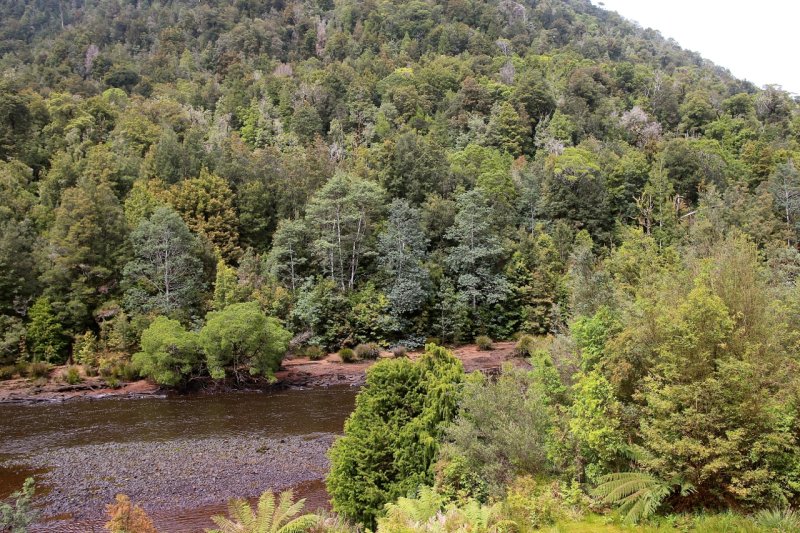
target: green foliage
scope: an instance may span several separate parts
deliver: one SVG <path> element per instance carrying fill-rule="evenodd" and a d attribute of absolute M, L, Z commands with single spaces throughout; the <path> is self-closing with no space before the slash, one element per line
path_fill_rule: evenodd
<path fill-rule="evenodd" d="M 518 341 L 552 420 L 545 437 L 552 474 L 592 482 L 611 472 L 638 470 L 659 479 L 683 479 L 697 490 L 664 499 L 662 511 L 728 508 L 747 511 L 800 505 L 797 351 L 800 334 L 798 276 L 800 117 L 798 101 L 774 85 L 759 89 L 670 42 L 586 1 L 534 2 L 331 2 L 220 2 L 175 0 L 114 9 L 113 26 L 102 2 L 0 2 L 0 277 L 0 365 L 67 360 L 69 339 L 76 339 L 72 359 L 113 382 L 134 377 L 130 356 L 141 339 L 142 369 L 153 379 L 178 385 L 194 377 L 272 373 L 290 333 L 324 351 L 371 342 L 417 348 L 428 337 L 460 344 L 481 335 L 509 339 L 513 333 L 553 337 L 537 346 Z M 363 496 L 370 524 L 388 497 L 408 495 L 382 487 Z M 149 328 L 159 317 L 176 321 L 157 334 Z M 452 461 L 454 477 L 469 481 L 460 458 Z"/>
<path fill-rule="evenodd" d="M 324 359 L 327 355 L 327 352 L 321 347 L 317 345 L 308 345 L 304 351 L 304 355 L 312 361 L 316 361 Z"/>
<path fill-rule="evenodd" d="M 196 333 L 186 331 L 178 321 L 161 316 L 156 318 L 142 334 L 140 342 L 141 350 L 133 356 L 133 363 L 141 374 L 161 385 L 174 386 L 180 385 L 194 373 L 198 371 L 200 360 L 200 349 Z"/>
<path fill-rule="evenodd" d="M 484 335 L 482 335 L 475 338 L 475 343 L 479 350 L 488 351 L 493 349 L 493 342 L 491 338 Z"/>
<path fill-rule="evenodd" d="M 505 485 L 521 474 L 544 475 L 553 469 L 548 458 L 554 418 L 544 386 L 533 372 L 527 372 L 506 366 L 495 382 L 484 378 L 472 379 L 465 384 L 458 419 L 446 430 L 447 444 L 443 449 L 442 456 L 445 461 L 458 461 L 463 457 L 467 466 L 487 485 L 491 495 L 502 495 Z"/>
<path fill-rule="evenodd" d="M 38 512 L 34 509 L 32 504 L 35 493 L 35 482 L 33 478 L 27 478 L 24 483 L 22 489 L 11 494 L 9 499 L 14 501 L 10 503 L 0 502 L 0 528 L 11 533 L 26 533 L 31 525 L 38 519 Z"/>
<path fill-rule="evenodd" d="M 202 294 L 204 279 L 197 241 L 179 215 L 169 207 L 160 207 L 147 219 L 143 219 L 131 235 L 134 257 L 125 267 L 124 275 L 126 288 L 125 297 L 126 308 L 133 313 L 156 313 L 174 317 L 184 315 L 193 311 Z"/>
<path fill-rule="evenodd" d="M 693 486 L 684 484 L 675 485 L 641 472 L 624 472 L 604 475 L 598 479 L 599 484 L 595 488 L 593 493 L 605 503 L 619 506 L 621 512 L 625 513 L 625 520 L 635 523 L 652 516 L 670 494 L 676 491 L 683 495 L 693 492 Z"/>
<path fill-rule="evenodd" d="M 402 497 L 386 506 L 386 516 L 378 520 L 377 533 L 412 533 L 421 532 L 442 533 L 448 531 L 469 531 L 477 533 L 499 533 L 513 530 L 510 523 L 502 518 L 499 505 L 483 505 L 473 500 L 459 506 L 451 504 L 445 506 L 445 500 L 432 489 L 428 487 L 422 487 L 415 498 Z"/>
<path fill-rule="evenodd" d="M 65 359 L 65 352 L 67 345 L 63 330 L 54 313 L 50 301 L 47 297 L 39 297 L 30 310 L 26 338 L 34 362 L 44 361 L 57 363 Z"/>
<path fill-rule="evenodd" d="M 463 373 L 461 363 L 443 348 L 429 344 L 419 361 L 413 362 L 406 358 L 381 360 L 368 370 L 366 384 L 357 397 L 356 408 L 346 423 L 344 436 L 336 441 L 330 451 L 331 469 L 326 482 L 335 510 L 372 528 L 385 504 L 408 492 L 433 481 L 433 465 L 445 424 L 455 417 Z"/>
<path fill-rule="evenodd" d="M 30 362 L 25 367 L 25 374 L 27 377 L 35 379 L 48 377 L 53 368 L 51 364 L 44 362 Z"/>
<path fill-rule="evenodd" d="M 520 336 L 515 345 L 514 354 L 519 357 L 528 357 L 532 356 L 536 348 L 536 339 L 531 335 L 524 334 Z"/>
<path fill-rule="evenodd" d="M 272 378 L 286 353 L 291 335 L 277 319 L 265 315 L 256 301 L 231 305 L 222 310 L 209 313 L 206 318 L 206 323 L 199 333 L 199 343 L 206 355 L 206 362 L 210 375 L 215 379 L 223 379 L 227 373 L 226 369 L 230 369 L 238 381 L 242 378 L 241 374 L 244 369 L 252 376 L 260 375 Z"/>
<path fill-rule="evenodd" d="M 395 200 L 389 207 L 389 216 L 386 229 L 380 236 L 378 248 L 380 255 L 380 262 L 388 280 L 387 293 L 392 311 L 397 316 L 407 315 L 420 309 L 425 302 L 428 279 L 428 273 L 423 264 L 425 260 L 428 241 L 423 232 L 420 223 L 420 210 L 411 207 L 405 200 Z"/>
<path fill-rule="evenodd" d="M 506 293 L 506 282 L 502 275 L 493 267 L 502 252 L 499 238 L 491 226 L 491 211 L 483 194 L 478 189 L 458 195 L 458 211 L 453 225 L 447 233 L 447 237 L 457 244 L 448 252 L 447 264 L 456 276 L 457 285 L 463 298 L 474 310 L 479 304 L 491 304 L 501 300 Z"/>
<path fill-rule="evenodd" d="M 197 178 L 183 181 L 173 186 L 166 194 L 166 199 L 181 216 L 191 231 L 206 238 L 227 261 L 237 260 L 242 252 L 238 244 L 238 217 L 233 205 L 231 189 L 226 181 L 203 168 Z"/>
<path fill-rule="evenodd" d="M 789 532 L 800 531 L 800 516 L 792 509 L 787 508 L 785 509 L 764 509 L 760 511 L 753 516 L 753 521 L 760 527 L 770 531 L 785 531 Z"/>
<path fill-rule="evenodd" d="M 340 359 L 345 363 L 351 363 L 356 361 L 357 359 L 356 353 L 353 349 L 349 348 L 341 348 L 338 352 Z"/>
<path fill-rule="evenodd" d="M 366 251 L 365 244 L 375 223 L 375 219 L 382 209 L 384 192 L 377 184 L 341 172 L 335 176 L 320 190 L 315 194 L 308 207 L 307 220 L 315 230 L 316 238 L 314 246 L 319 264 L 325 273 L 343 290 L 354 288 L 360 272 L 359 265 Z"/>
<path fill-rule="evenodd" d="M 246 500 L 236 499 L 230 501 L 228 507 L 229 518 L 218 515 L 211 517 L 219 529 L 206 530 L 210 533 L 302 533 L 310 531 L 320 520 L 319 516 L 312 514 L 299 515 L 305 505 L 305 498 L 295 502 L 291 489 L 281 493 L 277 499 L 273 492 L 265 492 L 260 496 L 256 508 L 252 508 Z"/>
<path fill-rule="evenodd" d="M 64 376 L 64 381 L 70 385 L 75 385 L 81 382 L 83 378 L 82 378 L 79 367 L 73 365 L 67 366 Z"/>

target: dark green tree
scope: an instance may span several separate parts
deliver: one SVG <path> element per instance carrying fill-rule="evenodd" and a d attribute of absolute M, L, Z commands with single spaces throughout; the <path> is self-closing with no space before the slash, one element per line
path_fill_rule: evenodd
<path fill-rule="evenodd" d="M 428 345 L 423 356 L 416 363 L 406 359 L 384 360 L 368 369 L 366 384 L 357 397 L 355 410 L 346 423 L 344 436 L 337 440 L 330 450 L 331 470 L 326 481 L 334 510 L 372 528 L 386 503 L 433 481 L 433 465 L 445 426 L 456 416 L 463 371 L 461 362 L 445 349 L 434 345 Z"/>

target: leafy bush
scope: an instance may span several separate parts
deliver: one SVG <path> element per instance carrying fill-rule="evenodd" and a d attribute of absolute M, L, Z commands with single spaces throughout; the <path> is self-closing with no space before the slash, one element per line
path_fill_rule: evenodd
<path fill-rule="evenodd" d="M 402 497 L 386 506 L 386 516 L 378 520 L 377 533 L 434 533 L 454 531 L 468 531 L 472 533 L 495 533 L 517 531 L 516 524 L 504 519 L 499 505 L 486 506 L 472 499 L 462 505 L 446 504 L 446 499 L 429 487 L 423 487 L 415 498 Z"/>
<path fill-rule="evenodd" d="M 24 533 L 28 531 L 28 527 L 35 522 L 38 516 L 38 512 L 34 509 L 32 503 L 35 492 L 35 483 L 34 479 L 29 477 L 24 482 L 22 490 L 13 492 L 8 499 L 14 500 L 13 504 L 9 503 L 0 502 L 0 531 L 8 531 L 12 533 Z"/>
<path fill-rule="evenodd" d="M 434 486 L 437 492 L 443 496 L 449 501 L 464 502 L 473 499 L 484 502 L 488 499 L 488 486 L 486 481 L 476 469 L 472 467 L 464 456 L 458 455 L 439 460 L 434 467 L 435 473 L 435 481 Z"/>
<path fill-rule="evenodd" d="M 97 339 L 93 332 L 89 331 L 78 337 L 73 345 L 73 351 L 75 362 L 81 365 L 89 367 L 94 367 L 98 365 L 97 354 Z"/>
<path fill-rule="evenodd" d="M 133 505 L 128 496 L 123 494 L 118 494 L 115 499 L 115 503 L 111 504 L 106 507 L 106 512 L 109 516 L 109 520 L 103 527 L 111 533 L 158 533 L 149 517 L 141 507 L 137 505 Z"/>
<path fill-rule="evenodd" d="M 67 367 L 64 376 L 64 381 L 71 385 L 75 385 L 81 382 L 82 380 L 80 371 L 80 367 L 75 365 L 71 365 Z"/>
<path fill-rule="evenodd" d="M 524 476 L 514 481 L 508 488 L 508 493 L 502 504 L 503 512 L 506 517 L 520 524 L 524 524 L 532 530 L 538 529 L 553 525 L 558 521 L 569 517 L 568 505 L 560 491 L 560 486 L 558 482 L 539 481 L 529 476 Z"/>
<path fill-rule="evenodd" d="M 105 378 L 105 382 L 107 386 L 108 387 L 112 389 L 117 389 L 121 387 L 122 385 L 120 379 L 114 376 L 110 376 Z"/>
<path fill-rule="evenodd" d="M 493 349 L 493 342 L 491 338 L 484 335 L 482 335 L 475 338 L 475 343 L 479 349 L 484 351 Z"/>
<path fill-rule="evenodd" d="M 7 365 L 5 366 L 0 366 L 0 380 L 5 380 L 12 379 L 16 375 L 17 371 L 17 367 L 14 365 Z"/>
<path fill-rule="evenodd" d="M 400 358 L 407 357 L 408 353 L 408 349 L 404 346 L 400 345 L 401 346 L 396 346 L 391 349 L 391 352 L 394 358 Z"/>
<path fill-rule="evenodd" d="M 507 365 L 497 380 L 492 381 L 478 373 L 464 385 L 460 416 L 446 431 L 447 443 L 442 450 L 442 459 L 447 460 L 457 460 L 461 456 L 473 471 L 486 483 L 492 495 L 501 496 L 507 483 L 520 473 L 539 475 L 551 472 L 552 468 L 548 458 L 554 415 L 548 404 L 546 392 L 535 373 L 513 368 Z"/>
<path fill-rule="evenodd" d="M 514 355 L 518 357 L 531 357 L 536 349 L 536 339 L 532 335 L 524 334 L 521 335 L 516 343 L 514 351 Z"/>
<path fill-rule="evenodd" d="M 330 451 L 331 469 L 327 479 L 327 486 L 334 510 L 369 527 L 373 527 L 385 504 L 433 480 L 433 465 L 445 424 L 453 419 L 457 411 L 460 387 L 464 374 L 461 362 L 443 348 L 429 344 L 418 362 L 405 358 L 381 360 L 368 370 L 365 384 L 357 397 L 355 410 L 346 421 L 344 435 L 335 442 Z"/>
<path fill-rule="evenodd" d="M 343 348 L 338 351 L 339 358 L 341 358 L 342 362 L 347 363 L 351 363 L 356 361 L 356 354 L 353 349 L 347 348 Z"/>
<path fill-rule="evenodd" d="M 175 386 L 181 385 L 191 373 L 197 370 L 200 361 L 197 335 L 187 331 L 178 321 L 163 317 L 158 317 L 152 323 L 142 334 L 140 343 L 141 351 L 133 355 L 133 363 L 140 374 L 151 379 L 160 385 Z M 102 361 L 100 371 L 103 376 L 113 374 L 110 368 L 105 371 Z"/>
<path fill-rule="evenodd" d="M 372 343 L 360 344 L 355 348 L 355 352 L 356 356 L 360 359 L 367 360 L 374 360 L 380 357 L 381 350 L 380 346 L 376 343 Z"/>
<path fill-rule="evenodd" d="M 25 371 L 26 376 L 30 378 L 44 378 L 48 376 L 52 369 L 52 365 L 48 363 L 44 362 L 33 362 L 28 364 Z"/>
<path fill-rule="evenodd" d="M 278 500 L 272 492 L 265 492 L 260 496 L 257 506 L 254 510 L 247 501 L 242 499 L 235 499 L 230 501 L 228 506 L 229 518 L 218 515 L 211 517 L 219 529 L 208 530 L 208 533 L 301 533 L 308 532 L 322 520 L 319 516 L 312 514 L 297 516 L 304 507 L 305 499 L 294 502 L 292 489 L 281 493 Z"/>
<path fill-rule="evenodd" d="M 278 368 L 288 348 L 291 335 L 276 318 L 265 316 L 257 302 L 231 304 L 221 311 L 208 313 L 206 323 L 199 334 L 199 342 L 206 355 L 206 361 L 209 372 L 214 379 L 223 379 L 230 368 L 237 380 L 241 380 L 241 371 L 244 367 L 251 376 L 262 375 L 271 379 Z"/>
<path fill-rule="evenodd" d="M 304 351 L 305 356 L 307 357 L 312 361 L 318 361 L 324 359 L 327 353 L 321 346 L 317 345 L 308 345 Z"/>

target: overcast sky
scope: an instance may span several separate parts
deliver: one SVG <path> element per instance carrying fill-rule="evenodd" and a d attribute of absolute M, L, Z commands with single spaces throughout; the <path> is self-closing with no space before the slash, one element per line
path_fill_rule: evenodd
<path fill-rule="evenodd" d="M 746 79 L 757 85 L 778 84 L 788 91 L 800 94 L 800 0 L 601 0 L 607 9 L 616 11 L 626 18 L 636 21 L 642 26 L 659 30 L 663 36 L 674 39 L 684 48 L 698 52 L 704 57 L 728 69 L 737 77 Z M 597 6 L 600 0 L 592 0 Z"/>

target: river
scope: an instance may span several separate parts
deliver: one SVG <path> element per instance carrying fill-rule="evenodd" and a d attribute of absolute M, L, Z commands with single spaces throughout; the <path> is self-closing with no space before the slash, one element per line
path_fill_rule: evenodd
<path fill-rule="evenodd" d="M 345 419 L 353 409 L 356 389 L 348 387 L 268 392 L 245 392 L 160 398 L 110 399 L 26 405 L 0 404 L 0 498 L 19 486 L 26 475 L 34 474 L 42 494 L 38 498 L 45 518 L 34 531 L 89 533 L 102 530 L 104 505 L 111 502 L 116 493 L 127 493 L 135 503 L 140 503 L 151 515 L 160 532 L 195 532 L 214 525 L 208 517 L 225 511 L 225 501 L 234 496 L 255 497 L 264 490 L 294 488 L 296 494 L 307 499 L 307 510 L 326 506 L 327 498 L 322 481 L 328 465 L 325 453 L 334 437 L 342 432 Z"/>

